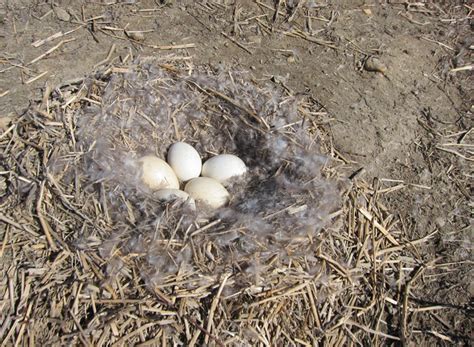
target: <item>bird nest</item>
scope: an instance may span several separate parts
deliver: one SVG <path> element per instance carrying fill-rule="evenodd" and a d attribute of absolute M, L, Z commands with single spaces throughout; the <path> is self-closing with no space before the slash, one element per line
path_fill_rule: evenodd
<path fill-rule="evenodd" d="M 12 262 L 2 270 L 16 281 L 2 283 L 12 296 L 1 322 L 3 340 L 17 343 L 115 345 L 172 343 L 176 345 L 262 345 L 371 343 L 399 339 L 396 328 L 384 321 L 387 317 L 406 330 L 406 310 L 387 310 L 386 298 L 397 298 L 398 257 L 406 251 L 390 215 L 377 201 L 377 188 L 340 179 L 337 168 L 348 163 L 332 148 L 323 108 L 309 95 L 295 95 L 279 81 L 255 82 L 247 72 L 199 67 L 157 59 L 143 59 L 126 66 L 116 67 L 81 81 L 74 81 L 49 91 L 22 116 L 14 120 L 1 135 L 3 173 L 7 173 L 0 195 L 7 212 L 2 212 L 3 258 Z M 165 159 L 170 144 L 183 140 L 193 145 L 204 159 L 220 153 L 235 153 L 247 164 L 249 174 L 232 182 L 228 189 L 232 197 L 227 205 L 214 211 L 201 206 L 194 210 L 178 202 L 162 202 L 140 180 L 138 158 L 151 153 Z"/>

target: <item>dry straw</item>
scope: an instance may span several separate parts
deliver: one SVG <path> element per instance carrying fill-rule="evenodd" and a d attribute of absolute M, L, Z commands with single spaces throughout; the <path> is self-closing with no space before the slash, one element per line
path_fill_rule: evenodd
<path fill-rule="evenodd" d="M 2 187 L 0 219 L 2 223 L 0 252 L 9 265 L 0 287 L 1 305 L 0 337 L 6 345 L 180 345 L 381 345 L 410 338 L 410 294 L 420 274 L 431 267 L 417 259 L 417 246 L 430 238 L 406 240 L 396 219 L 379 202 L 381 191 L 377 184 L 341 180 L 338 169 L 348 163 L 334 149 L 324 126 L 326 113 L 317 102 L 307 95 L 292 95 L 291 91 L 257 84 L 244 72 L 213 70 L 155 58 L 109 69 L 87 79 L 65 84 L 47 92 L 27 113 L 9 123 L 0 135 Z M 216 212 L 202 211 L 195 214 L 176 204 L 164 205 L 153 198 L 153 193 L 141 188 L 134 174 L 134 159 L 150 150 L 161 157 L 175 140 L 188 140 L 206 157 L 222 151 L 237 152 L 248 164 L 253 174 L 230 187 L 234 198 L 229 207 Z"/>

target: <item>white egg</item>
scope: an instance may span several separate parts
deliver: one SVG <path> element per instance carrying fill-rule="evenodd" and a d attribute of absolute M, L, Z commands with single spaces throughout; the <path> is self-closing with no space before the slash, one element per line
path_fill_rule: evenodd
<path fill-rule="evenodd" d="M 212 178 L 216 180 L 225 185 L 229 179 L 233 177 L 240 176 L 246 173 L 247 169 L 246 165 L 240 158 L 234 155 L 230 154 L 222 154 L 213 157 L 207 160 L 204 164 L 202 168 L 202 176 Z"/>
<path fill-rule="evenodd" d="M 198 202 L 201 202 L 206 204 L 213 208 L 218 208 L 226 204 L 229 200 L 229 194 L 225 187 L 215 180 L 211 178 L 205 177 L 199 177 L 191 180 L 187 183 L 184 190 L 193 198 Z"/>
<path fill-rule="evenodd" d="M 177 189 L 163 189 L 154 193 L 154 195 L 157 199 L 168 202 L 176 200 L 182 201 L 183 202 L 192 209 L 195 210 L 195 202 L 193 198 L 187 193 L 181 190 Z"/>
<path fill-rule="evenodd" d="M 202 166 L 202 162 L 199 153 L 190 145 L 186 143 L 182 142 L 177 142 L 172 145 L 168 151 L 167 160 L 169 164 L 175 172 L 178 179 L 185 182 L 200 175 Z"/>
<path fill-rule="evenodd" d="M 155 156 L 150 155 L 142 157 L 139 161 L 141 165 L 141 179 L 149 188 L 153 190 L 167 189 L 179 189 L 179 182 L 172 168 L 163 160 Z"/>

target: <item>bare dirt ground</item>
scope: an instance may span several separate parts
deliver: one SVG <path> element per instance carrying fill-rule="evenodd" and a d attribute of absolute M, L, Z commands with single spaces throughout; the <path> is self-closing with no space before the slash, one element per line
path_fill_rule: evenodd
<path fill-rule="evenodd" d="M 471 29 L 473 10 L 468 1 L 395 1 L 375 0 L 293 1 L 83 1 L 2 0 L 0 4 L 0 124 L 2 132 L 9 128 L 11 121 L 23 114 L 33 100 L 41 99 L 45 90 L 90 75 L 104 66 L 141 56 L 168 55 L 188 60 L 191 64 L 241 68 L 251 70 L 256 80 L 271 79 L 296 94 L 309 94 L 321 103 L 327 113 L 325 122 L 330 129 L 336 157 L 342 160 L 341 172 L 352 180 L 378 181 L 381 190 L 388 189 L 382 201 L 397 217 L 408 241 L 434 233 L 430 241 L 417 247 L 424 269 L 413 285 L 415 303 L 421 308 L 410 315 L 414 328 L 408 344 L 469 345 L 472 337 L 472 299 L 474 295 L 472 260 L 472 137 L 472 70 L 473 38 Z M 8 206 L 0 206 L 4 214 L 8 214 Z M 1 302 L 10 300 L 6 293 Z"/>

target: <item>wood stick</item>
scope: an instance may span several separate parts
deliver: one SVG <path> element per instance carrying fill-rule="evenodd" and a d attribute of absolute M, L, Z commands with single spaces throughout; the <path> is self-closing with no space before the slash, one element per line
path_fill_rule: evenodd
<path fill-rule="evenodd" d="M 243 45 L 233 38 L 229 36 L 224 32 L 221 32 L 221 34 L 232 42 L 236 45 L 244 50 L 249 54 L 253 54 L 254 53 Z"/>
<path fill-rule="evenodd" d="M 221 295 L 225 285 L 227 281 L 230 276 L 230 274 L 226 274 L 223 279 L 221 284 L 215 297 L 212 302 L 211 307 L 209 312 L 207 330 L 206 328 L 207 333 L 205 337 L 205 341 L 204 344 L 207 345 L 209 341 L 209 338 L 211 334 L 211 330 L 213 322 L 214 314 L 218 304 Z"/>
<path fill-rule="evenodd" d="M 360 207 L 358 210 L 362 213 L 363 216 L 374 223 L 374 227 L 384 234 L 384 235 L 393 245 L 398 246 L 399 244 L 397 240 L 376 220 L 375 219 L 365 208 Z"/>
<path fill-rule="evenodd" d="M 10 90 L 6 90 L 6 91 L 0 93 L 0 97 L 6 96 L 6 95 L 10 93 Z"/>
<path fill-rule="evenodd" d="M 36 211 L 41 225 L 44 232 L 49 245 L 53 251 L 58 251 L 58 249 L 52 237 L 51 228 L 49 224 L 45 218 L 44 217 L 42 211 L 42 202 L 44 193 L 45 181 L 42 181 L 40 188 L 39 196 L 38 199 L 36 207 Z"/>
<path fill-rule="evenodd" d="M 33 47 L 37 48 L 53 40 L 67 35 L 72 33 L 85 26 L 86 25 L 81 25 L 77 27 L 76 28 L 66 32 L 58 32 L 52 35 L 47 38 L 40 40 L 38 40 L 33 43 L 32 44 Z"/>
<path fill-rule="evenodd" d="M 62 46 L 63 44 L 74 41 L 76 39 L 74 38 L 66 40 L 64 40 L 60 41 L 58 44 L 47 51 L 26 64 L 26 66 L 33 64 L 38 61 L 50 54 Z"/>
<path fill-rule="evenodd" d="M 44 71 L 44 72 L 36 76 L 29 79 L 30 80 L 25 81 L 26 86 L 27 85 L 36 81 L 41 78 L 47 74 L 48 74 L 48 71 Z"/>

